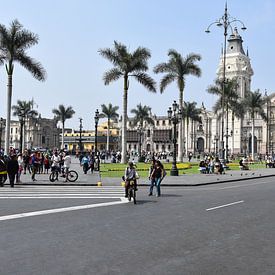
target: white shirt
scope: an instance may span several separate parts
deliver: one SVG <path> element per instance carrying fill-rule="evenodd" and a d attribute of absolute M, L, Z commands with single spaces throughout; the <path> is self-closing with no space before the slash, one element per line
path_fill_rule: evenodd
<path fill-rule="evenodd" d="M 59 163 L 61 159 L 59 158 L 61 157 L 57 156 L 53 155 L 51 159 L 52 163 L 52 166 L 57 167 L 59 167 Z"/>
<path fill-rule="evenodd" d="M 70 168 L 71 162 L 71 157 L 68 155 L 67 154 L 64 158 L 64 167 L 66 168 Z"/>

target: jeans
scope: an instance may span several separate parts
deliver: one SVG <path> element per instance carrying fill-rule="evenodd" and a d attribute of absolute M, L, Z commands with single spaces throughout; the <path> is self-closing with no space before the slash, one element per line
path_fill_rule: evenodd
<path fill-rule="evenodd" d="M 157 192 L 157 196 L 160 196 L 161 195 L 160 186 L 160 184 L 162 179 L 161 177 L 159 178 L 152 178 L 151 181 L 149 193 L 150 194 L 152 195 L 153 194 L 153 190 L 154 186 L 156 186 Z"/>
<path fill-rule="evenodd" d="M 160 186 L 160 185 L 162 178 L 160 177 L 161 178 L 156 178 L 155 181 L 157 192 L 157 196 L 160 196 L 161 195 Z"/>

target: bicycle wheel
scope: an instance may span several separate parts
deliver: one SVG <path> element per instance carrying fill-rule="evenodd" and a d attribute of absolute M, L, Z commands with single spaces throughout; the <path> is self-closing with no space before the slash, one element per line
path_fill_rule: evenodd
<path fill-rule="evenodd" d="M 132 195 L 132 191 L 133 193 L 131 186 L 128 191 L 128 200 L 131 201 Z"/>
<path fill-rule="evenodd" d="M 136 192 L 137 191 L 133 190 L 133 199 L 135 205 L 136 203 Z"/>
<path fill-rule="evenodd" d="M 54 172 L 52 172 L 49 177 L 49 179 L 52 183 L 53 182 L 57 180 L 57 174 Z"/>
<path fill-rule="evenodd" d="M 78 178 L 78 173 L 76 171 L 72 170 L 70 171 L 68 171 L 67 181 L 68 180 L 70 182 L 75 182 Z"/>

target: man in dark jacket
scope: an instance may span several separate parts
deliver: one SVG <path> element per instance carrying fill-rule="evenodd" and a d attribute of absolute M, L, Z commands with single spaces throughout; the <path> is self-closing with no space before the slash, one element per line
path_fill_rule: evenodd
<path fill-rule="evenodd" d="M 18 162 L 17 160 L 17 156 L 15 155 L 11 155 L 11 157 L 7 164 L 7 170 L 9 178 L 11 188 L 12 187 L 14 187 L 15 176 L 17 175 L 19 168 Z"/>
<path fill-rule="evenodd" d="M 0 186 L 3 187 L 4 187 L 4 184 L 7 178 L 7 164 L 3 156 L 1 154 L 0 157 Z"/>

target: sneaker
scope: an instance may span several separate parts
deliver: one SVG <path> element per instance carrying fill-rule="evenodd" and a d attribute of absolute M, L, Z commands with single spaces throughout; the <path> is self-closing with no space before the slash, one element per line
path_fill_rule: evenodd
<path fill-rule="evenodd" d="M 152 193 L 149 193 L 148 196 L 152 196 Z"/>
<path fill-rule="evenodd" d="M 128 198 L 128 195 L 125 195 L 125 198 Z"/>
<path fill-rule="evenodd" d="M 156 197 L 160 197 L 161 196 L 157 194 Z"/>

